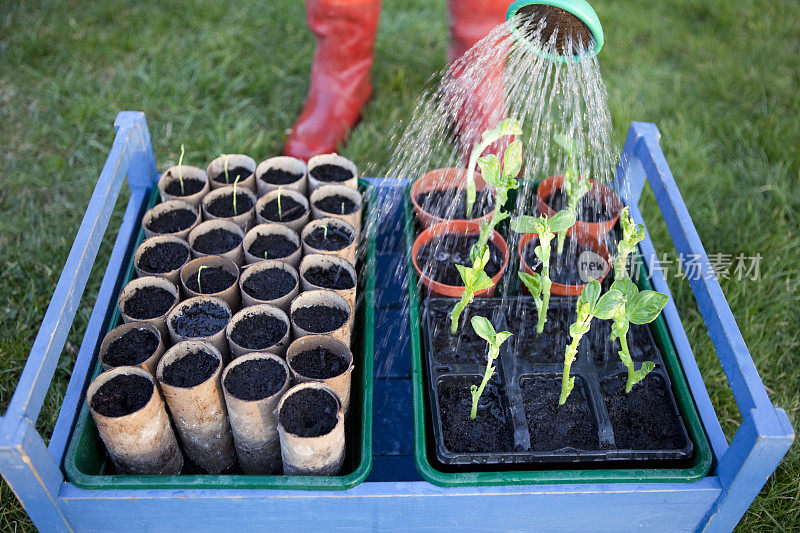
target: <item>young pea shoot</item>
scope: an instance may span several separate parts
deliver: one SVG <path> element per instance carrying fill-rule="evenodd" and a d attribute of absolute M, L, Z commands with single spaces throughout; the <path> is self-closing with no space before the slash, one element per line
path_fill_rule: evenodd
<path fill-rule="evenodd" d="M 203 266 L 200 266 L 197 272 L 198 292 L 198 293 L 202 294 L 203 293 L 201 287 L 201 273 L 204 269 L 209 268 L 205 265 L 201 265 Z"/>
<path fill-rule="evenodd" d="M 482 257 L 473 259 L 473 267 L 466 267 L 462 265 L 455 265 L 464 283 L 464 290 L 461 295 L 461 299 L 456 304 L 451 312 L 451 324 L 450 331 L 451 335 L 455 335 L 458 329 L 459 320 L 462 313 L 473 300 L 474 296 L 477 292 L 491 288 L 495 284 L 484 271 L 483 269 L 488 262 L 490 255 L 488 247 Z"/>
<path fill-rule="evenodd" d="M 495 371 L 493 363 L 499 356 L 500 347 L 512 335 L 509 331 L 496 332 L 489 320 L 481 316 L 474 316 L 471 320 L 472 327 L 476 334 L 485 340 L 489 343 L 489 348 L 487 356 L 487 366 L 482 380 L 479 386 L 473 384 L 470 389 L 472 400 L 472 405 L 470 415 L 470 420 L 475 420 L 477 413 L 478 402 L 485 388 Z"/>
<path fill-rule="evenodd" d="M 579 201 L 590 191 L 590 185 L 588 179 L 582 179 L 578 170 L 575 143 L 564 134 L 556 134 L 554 139 L 564 150 L 567 155 L 567 168 L 564 174 L 563 187 L 566 193 L 568 200 L 567 210 L 576 213 Z M 558 243 L 557 250 L 560 255 L 563 251 L 563 248 L 568 228 L 558 233 Z"/>
<path fill-rule="evenodd" d="M 508 118 L 501 122 L 494 129 L 488 130 L 483 132 L 481 140 L 474 144 L 471 151 L 468 164 L 466 182 L 466 219 L 472 218 L 473 207 L 476 199 L 476 186 L 474 180 L 475 169 L 481 155 L 489 146 L 504 136 L 522 135 L 521 125 L 516 119 Z M 502 203 L 498 201 L 496 206 L 502 206 Z M 487 176 L 483 176 L 485 180 Z"/>
<path fill-rule="evenodd" d="M 613 262 L 615 279 L 620 280 L 628 277 L 627 261 L 630 254 L 634 252 L 638 243 L 644 239 L 645 233 L 644 225 L 635 223 L 629 214 L 630 209 L 627 205 L 621 212 L 619 220 L 623 231 L 623 237 L 618 244 L 616 255 Z"/>
<path fill-rule="evenodd" d="M 184 148 L 184 144 L 181 144 L 181 154 L 179 158 L 178 165 L 178 174 L 182 197 L 185 193 L 184 186 L 184 182 L 182 178 L 182 163 L 184 156 L 185 152 Z"/>
<path fill-rule="evenodd" d="M 639 291 L 635 284 L 628 278 L 615 279 L 610 291 L 615 290 L 620 293 L 620 298 L 610 318 L 614 320 L 611 331 L 610 338 L 612 342 L 619 338 L 621 349 L 618 354 L 627 371 L 627 379 L 624 393 L 629 393 L 635 384 L 644 379 L 648 373 L 655 368 L 655 364 L 650 361 L 643 362 L 639 370 L 635 369 L 629 350 L 626 337 L 631 323 L 636 324 L 647 324 L 655 320 L 668 301 L 668 296 L 651 290 Z"/>
<path fill-rule="evenodd" d="M 600 297 L 601 287 L 597 280 L 593 279 L 585 285 L 576 304 L 577 315 L 575 323 L 570 326 L 569 331 L 572 340 L 565 350 L 564 364 L 562 378 L 562 387 L 558 405 L 563 405 L 566 401 L 574 386 L 574 377 L 570 377 L 571 366 L 575 359 L 581 339 L 589 331 L 591 320 L 596 317 L 602 319 L 612 318 L 620 303 L 622 296 L 619 290 L 611 289 Z"/>
<path fill-rule="evenodd" d="M 264 252 L 264 259 L 268 259 L 268 252 L 266 249 Z"/>
<path fill-rule="evenodd" d="M 342 202 L 341 205 L 341 214 L 344 215 L 345 213 L 345 202 Z"/>
<path fill-rule="evenodd" d="M 328 228 L 328 226 L 326 225 L 324 226 L 323 227 L 323 239 L 326 240 L 327 240 Z"/>
<path fill-rule="evenodd" d="M 573 211 L 563 210 L 548 218 L 543 215 L 535 217 L 525 215 L 514 218 L 511 222 L 511 229 L 518 233 L 536 233 L 538 237 L 538 244 L 534 249 L 534 253 L 541 263 L 540 272 L 531 274 L 524 272 L 519 272 L 520 279 L 528 289 L 534 299 L 538 314 L 537 333 L 542 334 L 546 320 L 550 297 L 550 291 L 552 284 L 549 275 L 551 247 L 551 242 L 557 232 L 566 230 L 575 223 L 575 215 Z"/>
<path fill-rule="evenodd" d="M 237 176 L 233 184 L 233 206 L 234 214 L 238 216 L 237 205 L 237 187 L 240 176 Z"/>
<path fill-rule="evenodd" d="M 224 168 L 225 182 L 226 184 L 230 183 L 229 178 L 228 166 L 228 162 L 229 158 L 227 154 L 223 154 L 221 155 L 225 157 L 224 162 Z"/>
<path fill-rule="evenodd" d="M 277 204 L 279 216 L 279 218 L 282 222 L 283 218 L 282 213 L 281 199 L 282 193 L 281 195 L 282 186 L 278 186 L 277 200 Z"/>

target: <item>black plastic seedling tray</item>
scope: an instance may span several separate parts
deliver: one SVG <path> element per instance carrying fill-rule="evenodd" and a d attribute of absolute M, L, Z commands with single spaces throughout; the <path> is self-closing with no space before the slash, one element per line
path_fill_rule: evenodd
<path fill-rule="evenodd" d="M 427 347 L 426 358 L 436 457 L 443 465 L 503 465 L 539 463 L 568 464 L 605 461 L 656 464 L 691 460 L 694 448 L 678 409 L 663 360 L 649 327 L 632 325 L 628 337 L 632 356 L 635 361 L 652 360 L 657 366 L 629 395 L 624 394 L 625 369 L 617 357 L 619 341 L 612 344 L 608 339 L 610 321 L 593 321 L 591 330 L 581 341 L 577 358 L 572 367 L 575 386 L 566 404 L 557 408 L 565 345 L 570 341 L 568 329 L 575 316 L 575 298 L 552 298 L 544 333 L 536 334 L 536 307 L 530 297 L 476 299 L 462 317 L 462 327 L 455 338 L 449 334 L 449 313 L 457 299 L 429 298 L 425 301 L 423 331 Z M 489 416 L 496 432 L 489 431 L 493 438 L 466 451 L 453 430 L 446 429 L 455 416 L 462 416 L 471 403 L 469 384 L 479 383 L 485 371 L 486 343 L 472 332 L 468 319 L 475 314 L 488 317 L 497 331 L 508 330 L 514 334 L 503 346 L 495 365 L 498 370 L 481 398 L 479 416 Z M 647 431 L 640 428 L 638 421 L 659 420 L 670 443 L 667 449 L 646 449 Z M 646 401 L 647 413 L 632 409 L 630 401 Z M 443 394 L 459 397 L 458 409 L 452 408 L 453 402 L 443 402 Z M 552 425 L 548 419 L 556 418 Z"/>

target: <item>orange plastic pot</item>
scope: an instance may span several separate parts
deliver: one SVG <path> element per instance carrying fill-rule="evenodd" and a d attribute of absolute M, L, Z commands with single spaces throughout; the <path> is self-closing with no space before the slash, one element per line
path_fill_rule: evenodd
<path fill-rule="evenodd" d="M 602 283 L 610 270 L 610 254 L 607 247 L 595 233 L 580 232 L 569 236 L 574 239 L 581 245 L 593 251 L 603 258 L 605 265 L 601 275 L 597 280 Z M 534 233 L 526 233 L 521 238 L 518 245 L 520 262 L 523 271 L 532 275 L 535 271 L 526 263 L 525 256 L 525 251 L 528 245 L 534 246 L 538 240 L 538 234 Z M 552 295 L 566 296 L 576 296 L 580 295 L 585 284 L 575 285 L 566 285 L 552 281 L 551 292 Z M 555 238 L 552 244 L 555 245 Z"/>
<path fill-rule="evenodd" d="M 579 233 L 585 233 L 602 237 L 614 227 L 618 219 L 623 206 L 619 198 L 613 190 L 602 184 L 590 179 L 591 187 L 588 195 L 598 195 L 601 203 L 606 207 L 607 212 L 612 213 L 612 218 L 601 222 L 586 222 L 578 220 L 573 227 L 568 230 L 568 235 Z M 543 214 L 549 218 L 556 212 L 546 203 L 546 199 L 562 187 L 564 180 L 563 175 L 549 177 L 540 183 L 537 189 L 537 209 L 539 214 Z"/>
<path fill-rule="evenodd" d="M 412 247 L 412 261 L 420 280 L 431 296 L 460 297 L 464 290 L 464 286 L 453 286 L 438 282 L 424 274 L 418 260 L 418 256 L 421 246 L 438 236 L 449 234 L 476 235 L 480 234 L 480 223 L 476 221 L 454 220 L 433 225 L 428 228 L 418 235 Z M 491 279 L 494 284 L 491 288 L 476 292 L 475 297 L 494 296 L 496 286 L 508 265 L 509 257 L 508 245 L 499 232 L 494 231 L 489 240 L 497 246 L 503 256 L 503 261 L 499 270 Z"/>
<path fill-rule="evenodd" d="M 410 194 L 416 219 L 422 227 L 427 228 L 438 223 L 446 222 L 447 220 L 427 212 L 417 201 L 417 196 L 424 193 L 456 187 L 463 190 L 466 186 L 467 170 L 462 168 L 443 168 L 433 170 L 425 174 L 414 182 L 411 187 Z M 477 169 L 474 175 L 474 179 L 477 191 L 482 191 L 488 186 Z M 490 220 L 493 214 L 493 210 L 482 217 L 469 219 L 473 221 Z"/>

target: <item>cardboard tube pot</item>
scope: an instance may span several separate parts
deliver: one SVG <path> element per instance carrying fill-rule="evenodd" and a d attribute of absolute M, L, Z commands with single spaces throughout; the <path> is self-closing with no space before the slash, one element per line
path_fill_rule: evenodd
<path fill-rule="evenodd" d="M 299 266 L 302 254 L 301 240 L 299 236 L 296 232 L 285 226 L 280 224 L 260 224 L 251 229 L 245 236 L 243 242 L 244 259 L 246 264 L 251 264 L 268 259 L 273 259 L 285 262 L 295 268 Z M 259 237 L 266 237 L 270 235 L 281 235 L 287 240 L 296 245 L 296 249 L 288 255 L 280 257 L 265 257 L 263 255 L 254 255 L 251 249 Z"/>
<path fill-rule="evenodd" d="M 296 269 L 289 264 L 285 262 L 277 260 L 265 260 L 253 264 L 242 272 L 239 281 L 239 288 L 241 293 L 242 307 L 247 307 L 260 304 L 268 304 L 277 307 L 286 313 L 290 311 L 291 302 L 296 298 L 299 293 L 300 287 L 299 276 Z M 256 279 L 253 276 L 274 269 L 279 269 L 289 274 L 294 280 L 294 286 L 289 292 L 272 299 L 267 299 L 259 298 L 260 294 L 252 293 L 248 291 L 248 287 L 252 288 L 250 283 Z"/>
<path fill-rule="evenodd" d="M 202 205 L 202 211 L 205 220 L 228 220 L 234 222 L 246 233 L 253 224 L 257 198 L 254 192 L 247 188 L 237 185 L 236 190 L 237 199 L 241 196 L 246 196 L 251 202 L 249 209 L 244 209 L 244 205 L 237 205 L 236 213 L 231 216 L 218 216 L 209 211 L 209 207 L 219 198 L 223 198 L 225 202 L 230 202 L 232 208 L 234 187 L 224 187 L 212 190 L 203 198 Z"/>
<path fill-rule="evenodd" d="M 221 256 L 228 259 L 238 266 L 242 266 L 244 262 L 244 257 L 242 243 L 245 234 L 241 227 L 229 220 L 221 219 L 208 220 L 196 226 L 189 234 L 187 240 L 192 252 L 192 257 L 197 258 L 211 256 Z M 204 238 L 198 243 L 199 238 L 212 232 L 218 232 L 220 230 L 231 234 L 239 238 L 234 240 L 229 244 L 233 244 L 237 240 L 240 242 L 231 248 L 224 250 L 229 247 L 210 248 L 206 247 L 207 243 L 203 242 Z M 203 243 L 204 246 L 199 245 Z"/>
<path fill-rule="evenodd" d="M 154 237 L 144 240 L 138 248 L 134 256 L 134 267 L 138 277 L 149 276 L 153 276 L 162 277 L 177 285 L 180 278 L 179 274 L 182 267 L 190 261 L 191 257 L 191 249 L 185 240 L 171 235 L 164 235 Z M 152 259 L 154 261 L 143 262 L 143 259 L 149 259 L 151 255 L 158 253 L 157 248 L 169 248 L 177 251 L 177 247 L 181 247 L 185 252 L 185 257 L 180 264 L 176 257 L 174 263 L 167 265 L 173 258 L 166 257 L 167 253 L 163 252 L 161 257 Z M 152 263 L 156 260 L 165 266 L 162 269 Z"/>
<path fill-rule="evenodd" d="M 568 231 L 568 235 L 583 233 L 602 237 L 614 227 L 618 219 L 623 206 L 621 201 L 615 192 L 603 184 L 590 179 L 591 189 L 583 199 L 594 198 L 605 210 L 609 214 L 609 218 L 596 222 L 590 222 L 578 220 Z M 556 192 L 562 189 L 564 181 L 563 175 L 549 177 L 541 182 L 537 188 L 537 212 L 545 215 L 549 218 L 556 213 L 546 201 Z"/>
<path fill-rule="evenodd" d="M 328 217 L 312 221 L 306 225 L 301 234 L 301 240 L 303 244 L 303 254 L 308 255 L 313 254 L 334 255 L 342 257 L 350 262 L 354 264 L 356 260 L 357 248 L 357 235 L 354 227 L 347 222 L 337 218 Z M 350 242 L 342 248 L 334 250 L 325 250 L 308 244 L 307 240 L 311 233 L 318 228 L 323 228 L 327 227 L 329 231 L 332 229 L 345 232 L 350 235 Z"/>
<path fill-rule="evenodd" d="M 151 324 L 159 330 L 163 339 L 169 338 L 169 331 L 166 324 L 166 317 L 173 308 L 179 301 L 179 290 L 175 284 L 163 278 L 152 276 L 147 276 L 131 280 L 122 290 L 118 299 L 118 307 L 125 323 L 136 322 L 143 322 Z M 173 297 L 167 309 L 166 299 L 159 298 L 157 303 L 164 303 L 163 309 L 159 308 L 144 307 L 139 300 L 142 296 L 141 290 L 147 291 L 150 286 L 167 291 Z"/>
<path fill-rule="evenodd" d="M 293 379 L 298 383 L 309 382 L 313 381 L 323 383 L 331 387 L 338 394 L 347 415 L 349 409 L 352 372 L 354 368 L 352 352 L 348 346 L 339 340 L 327 335 L 309 335 L 294 340 L 286 352 L 286 361 L 291 370 Z M 338 374 L 328 377 L 310 376 L 298 371 L 297 365 L 298 361 L 297 356 L 301 353 L 318 348 L 322 348 L 336 355 L 344 358 L 346 362 L 346 368 Z"/>
<path fill-rule="evenodd" d="M 143 322 L 131 322 L 116 327 L 106 335 L 101 343 L 99 354 L 99 359 L 104 371 L 123 366 L 136 366 L 148 371 L 154 377 L 157 365 L 166 348 L 165 342 L 159 330 L 154 325 Z M 140 345 L 136 347 L 138 354 L 130 348 L 130 344 L 134 341 L 120 340 L 127 335 L 136 335 Z M 150 344 L 146 340 L 148 336 L 155 348 L 148 350 L 144 348 Z"/>
<path fill-rule="evenodd" d="M 332 291 L 322 290 L 311 290 L 300 294 L 292 303 L 291 308 L 291 314 L 292 330 L 293 334 L 296 339 L 307 335 L 320 334 L 329 335 L 342 341 L 348 346 L 350 345 L 353 317 L 353 313 L 348 302 L 340 295 Z M 313 331 L 306 329 L 296 323 L 298 318 L 298 310 L 314 306 L 320 306 L 337 308 L 347 313 L 347 317 L 344 323 L 332 330 L 320 331 Z"/>
<path fill-rule="evenodd" d="M 301 193 L 293 190 L 285 189 L 278 189 L 267 193 L 259 199 L 255 210 L 257 224 L 272 223 L 277 223 L 282 224 L 299 233 L 311 218 L 308 199 Z M 288 197 L 301 205 L 294 208 L 298 211 L 302 210 L 302 214 L 298 217 L 295 211 L 290 212 L 284 209 L 274 220 L 265 216 L 263 212 L 269 203 L 277 200 L 280 197 L 282 201 Z M 286 219 L 281 219 L 279 215 L 283 215 Z"/>
<path fill-rule="evenodd" d="M 290 342 L 289 337 L 291 327 L 289 318 L 285 312 L 278 308 L 267 304 L 259 304 L 242 309 L 232 318 L 225 331 L 225 335 L 233 357 L 236 358 L 246 354 L 255 352 L 272 353 L 283 357 Z M 279 339 L 273 339 L 264 345 L 252 345 L 248 346 L 234 340 L 234 332 L 239 326 L 256 319 L 260 316 L 275 318 L 275 324 L 279 323 L 285 326 L 283 334 Z M 258 332 L 263 332 L 264 328 L 253 328 Z M 253 342 L 261 339 L 249 339 Z"/>
<path fill-rule="evenodd" d="M 279 400 L 291 385 L 290 372 L 284 360 L 275 354 L 261 353 L 251 353 L 233 360 L 226 368 L 222 375 L 222 384 L 228 416 L 240 466 L 246 474 L 279 474 L 282 466 L 276 413 Z M 266 368 L 275 373 L 283 373 L 283 380 L 268 380 L 266 375 L 261 375 L 257 372 Z"/>
<path fill-rule="evenodd" d="M 357 190 L 346 186 L 338 185 L 324 185 L 313 192 L 310 197 L 311 211 L 312 218 L 315 220 L 328 217 L 338 218 L 347 222 L 355 228 L 357 236 L 360 233 L 363 203 L 361 193 Z M 342 214 L 342 210 L 336 208 L 329 210 L 320 208 L 317 203 L 334 196 L 340 196 L 349 200 L 355 204 L 354 210 Z"/>
<path fill-rule="evenodd" d="M 330 387 L 322 383 L 308 382 L 294 386 L 285 393 L 278 405 L 278 427 L 284 475 L 309 475 L 326 476 L 338 474 L 343 464 L 345 453 L 344 414 L 339 395 Z M 318 391 L 329 394 L 332 399 L 330 403 L 331 411 L 324 414 L 331 418 L 328 425 L 320 430 L 333 428 L 326 432 L 316 431 L 309 431 L 300 424 L 293 424 L 292 414 L 299 418 L 303 417 L 304 406 L 312 409 L 320 404 L 314 396 L 306 397 L 309 391 Z M 297 433 L 303 433 L 309 436 L 304 436 Z"/>
<path fill-rule="evenodd" d="M 162 202 L 174 200 L 180 200 L 189 203 L 199 210 L 202 198 L 209 192 L 210 188 L 209 180 L 205 171 L 197 167 L 186 165 L 176 165 L 166 170 L 161 176 L 158 182 L 158 188 Z M 202 187 L 198 191 L 193 187 L 198 181 L 202 183 Z M 181 179 L 184 183 L 184 187 L 183 194 L 181 191 Z M 168 188 L 171 192 L 167 192 Z"/>
<path fill-rule="evenodd" d="M 308 162 L 308 170 L 309 192 L 312 193 L 321 186 L 331 184 L 335 184 L 342 185 L 357 189 L 358 183 L 358 170 L 355 164 L 350 160 L 335 153 L 317 155 L 310 158 Z M 353 175 L 345 181 L 334 181 L 321 179 L 315 176 L 317 168 L 325 165 L 332 165 L 342 167 Z"/>
<path fill-rule="evenodd" d="M 347 300 L 352 310 L 355 310 L 356 295 L 358 280 L 356 271 L 353 265 L 347 260 L 339 256 L 316 254 L 304 256 L 300 264 L 299 271 L 301 283 L 301 289 L 304 291 L 317 290 L 331 290 L 339 294 Z M 335 288 L 337 284 L 325 285 L 316 284 L 308 279 L 307 275 L 310 269 L 316 267 L 325 271 L 332 270 L 344 276 L 343 280 L 350 279 L 353 283 L 351 288 Z M 337 286 L 347 285 L 347 283 L 343 283 Z M 339 281 L 335 277 L 334 281 Z"/>
<path fill-rule="evenodd" d="M 227 341 L 225 335 L 225 330 L 232 317 L 232 311 L 228 304 L 222 299 L 209 296 L 200 296 L 185 300 L 174 307 L 167 317 L 166 321 L 172 343 L 176 344 L 187 340 L 207 342 L 215 347 L 223 358 L 223 362 L 227 361 L 229 353 Z M 210 307 L 218 311 L 219 316 L 212 317 L 214 321 L 204 326 L 203 323 L 209 319 L 208 314 L 199 310 L 198 306 Z"/>
<path fill-rule="evenodd" d="M 206 170 L 211 189 L 215 190 L 219 188 L 229 187 L 233 185 L 235 178 L 229 175 L 230 183 L 225 183 L 225 168 L 227 159 L 227 167 L 229 172 L 240 166 L 250 171 L 249 176 L 240 178 L 237 187 L 240 186 L 248 189 L 254 193 L 256 192 L 255 175 L 256 166 L 255 162 L 251 157 L 241 154 L 226 154 L 214 159 L 208 166 Z M 222 179 L 219 182 L 217 178 Z"/>
<path fill-rule="evenodd" d="M 416 219 L 424 229 L 436 224 L 450 220 L 463 220 L 451 216 L 449 220 L 428 211 L 429 206 L 424 202 L 419 201 L 420 196 L 431 192 L 452 189 L 462 190 L 466 188 L 467 170 L 462 168 L 440 168 L 428 172 L 413 182 L 410 192 L 410 198 L 413 206 Z M 476 170 L 474 176 L 476 191 L 481 192 L 488 187 L 481 175 L 480 171 Z M 484 220 L 489 221 L 493 215 L 494 208 L 482 216 L 474 216 L 471 220 L 479 221 Z M 493 191 L 492 194 L 493 202 L 496 198 Z M 473 215 L 479 215 L 474 209 Z"/>
<path fill-rule="evenodd" d="M 210 296 L 219 298 L 225 301 L 233 312 L 238 310 L 241 305 L 239 286 L 239 269 L 237 265 L 227 258 L 220 256 L 208 256 L 195 259 L 191 261 L 180 270 L 181 290 L 185 298 L 191 298 L 201 296 Z M 211 293 L 205 292 L 201 293 L 190 289 L 188 283 L 192 282 L 193 287 L 201 267 L 212 268 L 220 268 L 232 275 L 234 279 L 230 286 L 220 291 Z M 202 283 L 198 286 L 202 290 L 203 288 Z"/>
<path fill-rule="evenodd" d="M 307 195 L 308 183 L 308 172 L 307 165 L 302 160 L 287 156 L 279 156 L 265 160 L 258 165 L 255 172 L 258 196 L 262 196 L 271 191 L 280 188 L 294 190 L 304 195 Z M 296 180 L 288 183 L 271 183 L 265 180 L 265 175 L 272 170 L 276 170 L 290 173 L 298 176 Z"/>
<path fill-rule="evenodd" d="M 146 237 L 149 238 L 161 235 L 172 235 L 182 239 L 186 239 L 191 229 L 202 221 L 200 210 L 191 204 L 181 200 L 173 200 L 158 204 L 146 212 L 142 219 L 142 225 Z M 178 211 L 181 210 L 187 210 L 194 215 L 194 220 L 189 224 L 184 224 L 174 231 L 157 231 L 160 229 L 154 225 L 161 217 L 173 211 Z"/>
<path fill-rule="evenodd" d="M 234 446 L 226 411 L 220 380 L 222 365 L 221 355 L 213 345 L 200 341 L 188 341 L 178 343 L 167 351 L 162 358 L 157 368 L 157 377 L 177 430 L 186 456 L 210 474 L 217 474 L 231 467 L 234 462 Z M 171 380 L 170 365 L 175 364 L 185 357 L 194 357 L 201 352 L 213 356 L 217 363 L 213 371 L 207 375 L 199 374 L 184 376 L 180 382 Z"/>
<path fill-rule="evenodd" d="M 172 475 L 180 473 L 184 461 L 162 400 L 151 374 L 142 368 L 122 366 L 100 374 L 90 385 L 87 392 L 87 404 L 95 424 L 112 460 L 119 474 L 136 475 Z M 152 386 L 149 398 L 144 406 L 128 414 L 120 416 L 106 416 L 93 409 L 97 394 L 103 386 L 119 376 L 139 376 L 147 380 Z"/>

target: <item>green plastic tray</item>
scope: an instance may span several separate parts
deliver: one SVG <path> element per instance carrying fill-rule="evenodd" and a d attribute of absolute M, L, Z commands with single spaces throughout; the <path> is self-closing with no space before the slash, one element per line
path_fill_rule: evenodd
<path fill-rule="evenodd" d="M 446 487 L 469 486 L 592 483 L 655 482 L 661 483 L 676 482 L 694 482 L 704 477 L 711 468 L 712 460 L 711 450 L 664 319 L 661 315 L 650 326 L 658 347 L 661 351 L 679 409 L 695 447 L 695 452 L 690 464 L 675 468 L 589 468 L 564 470 L 548 469 L 535 470 L 467 472 L 447 471 L 436 467 L 429 459 L 434 453 L 427 443 L 427 435 L 432 434 L 431 423 L 423 381 L 425 376 L 420 331 L 420 294 L 416 272 L 412 262 L 411 251 L 416 235 L 408 185 L 404 194 L 404 219 L 408 268 L 410 346 L 412 361 L 412 389 L 414 409 L 415 461 L 418 470 L 422 477 L 433 484 Z M 639 279 L 637 283 L 640 289 L 652 289 L 644 264 L 638 261 Z"/>
<path fill-rule="evenodd" d="M 351 404 L 354 408 L 350 414 L 346 430 L 346 452 L 342 475 L 336 476 L 236 475 L 184 475 L 142 476 L 109 474 L 113 467 L 84 400 L 74 429 L 64 461 L 66 475 L 70 482 L 82 489 L 229 489 L 233 488 L 244 489 L 346 490 L 364 482 L 372 467 L 372 419 L 374 323 L 375 251 L 374 237 L 366 240 L 362 245 L 366 247 L 359 287 L 363 295 L 356 309 L 356 319 L 352 342 L 356 362 L 352 378 L 354 384 Z M 359 189 L 366 191 L 364 220 L 368 219 L 372 205 L 368 182 L 359 179 Z M 121 323 L 121 317 L 116 304 L 108 326 L 108 332 Z M 132 254 L 122 286 L 135 277 Z M 149 203 L 149 208 L 159 202 L 158 190 L 154 186 Z M 92 376 L 93 380 L 102 370 L 98 361 Z M 140 230 L 135 246 L 144 239 L 144 232 Z"/>

